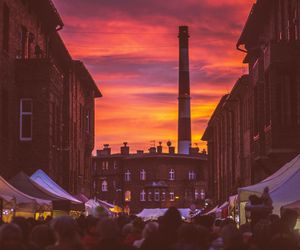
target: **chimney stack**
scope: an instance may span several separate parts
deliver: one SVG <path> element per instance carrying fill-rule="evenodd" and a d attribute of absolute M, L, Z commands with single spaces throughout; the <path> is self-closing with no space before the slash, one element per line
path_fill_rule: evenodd
<path fill-rule="evenodd" d="M 189 65 L 189 41 L 188 43 L 189 37 L 188 26 L 179 26 L 179 36 L 178 34 L 179 41 L 179 94 L 178 101 L 179 99 L 178 124 L 178 154 L 189 154 L 189 148 L 191 144 L 191 132 L 190 97 L 190 88 Z"/>
<path fill-rule="evenodd" d="M 159 146 L 157 146 L 157 152 L 158 154 L 162 154 L 163 149 L 162 146 L 162 142 L 159 142 Z"/>
<path fill-rule="evenodd" d="M 121 147 L 121 154 L 124 155 L 129 155 L 129 147 L 126 145 L 129 143 L 125 142 L 122 144 L 125 145 Z"/>

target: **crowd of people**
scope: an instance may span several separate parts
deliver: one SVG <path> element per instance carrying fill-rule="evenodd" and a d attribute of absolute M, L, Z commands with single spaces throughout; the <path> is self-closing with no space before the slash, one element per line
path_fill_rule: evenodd
<path fill-rule="evenodd" d="M 294 229 L 298 216 L 294 210 L 286 210 L 281 217 L 270 214 L 266 217 L 256 220 L 255 224 L 247 223 L 238 228 L 234 221 L 228 218 L 223 220 L 216 219 L 212 216 L 197 216 L 190 222 L 183 221 L 180 212 L 174 207 L 170 207 L 163 216 L 156 221 L 145 222 L 139 217 L 122 215 L 115 218 L 100 218 L 80 216 L 77 220 L 67 216 L 59 217 L 54 219 L 48 218 L 44 221 L 15 217 L 10 224 L 3 223 L 0 227 L 0 250 L 7 250 L 127 250 L 135 249 L 146 250 L 265 250 L 299 250 L 299 235 Z"/>

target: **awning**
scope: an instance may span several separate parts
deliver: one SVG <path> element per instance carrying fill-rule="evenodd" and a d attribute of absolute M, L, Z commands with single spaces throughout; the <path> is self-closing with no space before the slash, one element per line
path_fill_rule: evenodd
<path fill-rule="evenodd" d="M 286 164 L 282 167 L 275 173 L 259 183 L 255 185 L 250 186 L 241 188 L 238 191 L 238 200 L 241 208 L 241 203 L 246 203 L 250 195 L 255 194 L 259 196 L 262 194 L 265 187 L 269 187 L 269 193 L 273 201 L 273 206 L 274 208 L 273 213 L 280 215 L 280 208 L 283 206 L 291 203 L 300 200 L 300 192 L 296 192 L 300 189 L 300 154 L 291 161 Z"/>
<path fill-rule="evenodd" d="M 33 210 L 40 209 L 43 207 L 49 209 L 50 209 L 52 205 L 50 200 L 38 198 L 33 197 L 24 193 L 17 189 L 6 181 L 0 175 L 0 196 L 5 202 L 9 203 L 13 203 L 19 207 L 23 207 L 25 205 L 29 205 L 31 206 Z"/>
<path fill-rule="evenodd" d="M 70 201 L 70 206 L 67 210 L 83 210 L 85 209 L 84 204 L 69 193 L 52 180 L 45 172 L 41 170 L 37 170 L 30 178 L 32 180 L 40 186 L 47 190 L 51 194 L 63 199 Z"/>

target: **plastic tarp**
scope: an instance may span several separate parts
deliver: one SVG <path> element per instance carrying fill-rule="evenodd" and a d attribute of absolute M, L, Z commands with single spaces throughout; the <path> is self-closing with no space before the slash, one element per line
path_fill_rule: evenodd
<path fill-rule="evenodd" d="M 210 215 L 217 212 L 218 208 L 218 206 L 215 207 L 211 210 L 204 214 L 205 215 Z"/>
<path fill-rule="evenodd" d="M 61 198 L 67 199 L 73 203 L 78 204 L 82 204 L 82 202 L 77 199 L 70 194 L 61 187 L 50 178 L 45 172 L 41 170 L 37 170 L 30 178 L 32 180 L 52 194 L 53 194 Z"/>
<path fill-rule="evenodd" d="M 39 206 L 50 207 L 51 207 L 51 200 L 42 199 L 33 197 L 24 193 L 17 189 L 6 181 L 0 175 L 0 196 L 5 202 L 15 204 L 18 208 L 22 207 L 25 209 L 24 205 L 28 205 L 33 211 L 37 209 L 38 209 Z"/>
<path fill-rule="evenodd" d="M 265 187 L 268 187 L 270 195 L 273 201 L 273 206 L 274 208 L 273 213 L 280 215 L 280 208 L 285 205 L 300 200 L 300 192 L 297 191 L 300 190 L 300 155 L 299 155 L 286 164 L 276 172 L 272 175 L 255 185 L 250 186 L 241 188 L 238 191 L 238 199 L 240 210 L 240 214 L 245 212 L 242 211 L 245 206 L 245 204 L 248 200 L 249 195 L 255 194 L 259 196 L 262 194 Z"/>

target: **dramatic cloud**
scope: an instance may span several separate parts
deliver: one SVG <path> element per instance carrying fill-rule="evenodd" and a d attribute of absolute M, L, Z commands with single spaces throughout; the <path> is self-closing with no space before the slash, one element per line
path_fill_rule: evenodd
<path fill-rule="evenodd" d="M 205 146 L 200 140 L 209 119 L 221 96 L 229 92 L 236 81 L 241 75 L 248 72 L 242 62 L 244 54 L 236 50 L 235 46 L 254 0 L 125 0 L 53 0 L 64 21 L 65 25 L 61 35 L 73 57 L 82 60 L 90 71 L 103 94 L 103 98 L 96 101 L 96 149 L 102 148 L 102 144 L 109 143 L 116 152 L 124 141 L 128 141 L 132 150 L 141 149 L 147 150 L 154 142 L 171 140 L 176 147 L 177 133 L 178 48 L 177 34 L 179 25 L 188 25 L 190 30 L 190 55 L 192 119 L 193 142 Z"/>

